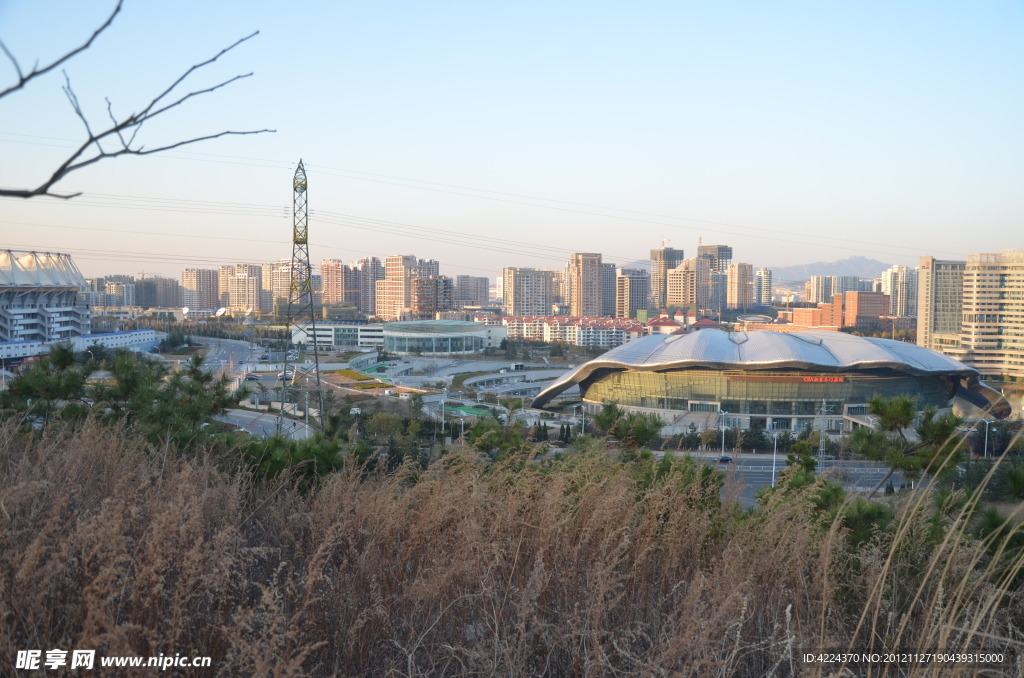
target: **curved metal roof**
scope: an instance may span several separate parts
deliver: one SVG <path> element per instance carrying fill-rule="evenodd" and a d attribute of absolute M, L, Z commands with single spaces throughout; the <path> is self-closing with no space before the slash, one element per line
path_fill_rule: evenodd
<path fill-rule="evenodd" d="M 941 374 L 957 374 L 976 382 L 978 371 L 950 357 L 916 345 L 887 339 L 860 337 L 836 331 L 811 330 L 788 333 L 768 331 L 730 332 L 714 329 L 706 329 L 683 335 L 651 336 L 619 346 L 569 372 L 538 395 L 532 406 L 541 408 L 548 400 L 601 368 L 648 371 L 704 367 L 718 369 L 800 369 L 833 372 L 866 369 L 889 368 L 916 375 Z"/>
<path fill-rule="evenodd" d="M 86 281 L 73 262 L 69 254 L 58 253 L 0 250 L 0 288 L 86 288 Z"/>

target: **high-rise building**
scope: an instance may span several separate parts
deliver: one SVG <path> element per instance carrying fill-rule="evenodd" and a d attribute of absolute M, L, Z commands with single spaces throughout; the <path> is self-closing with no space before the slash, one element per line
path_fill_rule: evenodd
<path fill-rule="evenodd" d="M 182 303 L 181 287 L 177 279 L 160 276 L 151 276 L 153 277 L 140 278 L 135 287 L 136 303 L 144 308 L 169 308 L 180 307 Z"/>
<path fill-rule="evenodd" d="M 382 319 L 392 321 L 415 315 L 413 299 L 413 281 L 418 278 L 427 278 L 440 275 L 438 261 L 417 259 L 414 255 L 394 255 L 386 258 L 384 264 L 384 278 L 376 281 L 375 315 Z"/>
<path fill-rule="evenodd" d="M 756 275 L 754 301 L 755 304 L 763 306 L 772 306 L 772 270 L 763 267 L 757 270 Z"/>
<path fill-rule="evenodd" d="M 717 245 L 700 245 L 698 248 L 698 257 L 704 257 L 708 259 L 712 273 L 717 273 L 726 274 L 728 269 L 732 262 L 733 252 L 731 246 Z"/>
<path fill-rule="evenodd" d="M 917 328 L 917 345 L 941 352 L 947 347 L 959 345 L 962 321 L 963 281 L 966 261 L 939 260 L 929 256 L 921 256 L 918 279 Z"/>
<path fill-rule="evenodd" d="M 834 276 L 811 275 L 805 294 L 806 302 L 815 303 L 829 303 L 833 293 L 833 286 Z"/>
<path fill-rule="evenodd" d="M 339 304 L 347 301 L 346 297 L 349 267 L 342 261 L 337 259 L 321 259 L 319 268 L 322 279 L 322 288 L 323 304 Z"/>
<path fill-rule="evenodd" d="M 291 292 L 291 259 L 282 259 L 275 262 L 265 263 L 260 266 L 261 278 L 260 310 L 264 312 L 270 312 L 277 308 L 286 308 Z M 221 267 L 221 275 L 225 276 L 225 268 L 228 268 L 227 277 L 235 273 L 232 267 Z M 249 275 L 248 271 L 242 271 L 239 273 Z M 224 294 L 222 290 L 221 297 L 226 302 Z"/>
<path fill-rule="evenodd" d="M 616 301 L 614 317 L 619 318 L 636 318 L 636 310 L 647 309 L 649 305 L 650 293 L 650 277 L 647 271 L 642 269 L 620 268 L 616 270 Z"/>
<path fill-rule="evenodd" d="M 550 314 L 553 301 L 551 293 L 554 271 L 529 268 L 510 268 L 504 268 L 501 287 L 503 295 L 502 302 L 506 315 L 515 316 L 545 316 Z"/>
<path fill-rule="evenodd" d="M 261 277 L 250 275 L 232 275 L 228 280 L 228 308 L 236 311 L 245 312 L 259 311 L 261 298 Z"/>
<path fill-rule="evenodd" d="M 181 277 L 182 299 L 183 306 L 197 310 L 216 310 L 219 306 L 218 271 L 213 269 L 187 268 L 182 271 Z"/>
<path fill-rule="evenodd" d="M 450 277 L 436 275 L 418 276 L 411 278 L 411 296 L 409 312 L 406 319 L 415 319 L 422 320 L 435 318 L 437 313 L 451 310 L 454 302 L 454 282 Z"/>
<path fill-rule="evenodd" d="M 727 296 L 728 277 L 727 273 L 718 273 L 712 271 L 709 276 L 710 282 L 709 309 L 713 312 L 721 313 L 727 306 Z"/>
<path fill-rule="evenodd" d="M 108 301 L 113 301 L 112 305 L 123 306 L 136 306 L 136 292 L 135 285 L 131 283 L 111 282 L 106 282 L 104 291 L 108 296 Z"/>
<path fill-rule="evenodd" d="M 455 298 L 456 306 L 472 306 L 486 304 L 489 300 L 489 279 L 485 277 L 464 275 L 460 275 L 455 278 Z"/>
<path fill-rule="evenodd" d="M 572 253 L 566 269 L 566 278 L 569 283 L 569 302 L 571 315 L 579 317 L 600 317 L 603 309 L 603 280 L 600 253 Z"/>
<path fill-rule="evenodd" d="M 705 257 L 695 257 L 685 260 L 677 267 L 668 272 L 667 281 L 667 306 L 679 306 L 695 312 L 711 309 L 711 272 L 709 259 Z"/>
<path fill-rule="evenodd" d="M 552 270 L 551 283 L 551 303 L 561 305 L 567 303 L 568 294 L 567 289 L 566 272 L 563 268 L 562 270 Z"/>
<path fill-rule="evenodd" d="M 889 295 L 891 299 L 891 316 L 906 316 L 915 317 L 917 313 L 918 279 L 917 269 L 904 266 L 893 266 L 882 274 L 882 292 Z"/>
<path fill-rule="evenodd" d="M 383 280 L 385 276 L 384 264 L 376 257 L 367 257 L 349 264 L 350 273 L 353 277 L 351 282 L 347 284 L 349 290 L 357 293 L 356 301 L 358 310 L 366 316 L 374 315 L 376 307 L 376 285 L 379 280 Z"/>
<path fill-rule="evenodd" d="M 601 262 L 601 316 L 606 317 L 616 317 L 617 301 L 616 283 L 617 269 L 614 263 Z"/>
<path fill-rule="evenodd" d="M 946 348 L 944 352 L 979 370 L 982 374 L 1003 380 L 1024 380 L 1024 249 L 1002 250 L 999 254 L 969 254 L 963 273 L 962 323 L 959 346 Z"/>
<path fill-rule="evenodd" d="M 684 250 L 662 247 L 663 248 L 650 250 L 650 258 L 651 266 L 650 270 L 651 302 L 653 308 L 658 309 L 668 308 L 668 272 L 678 267 L 684 261 Z"/>
<path fill-rule="evenodd" d="M 734 263 L 729 266 L 727 273 L 727 305 L 729 309 L 745 311 L 753 305 L 754 295 L 754 271 L 751 264 L 743 263 Z"/>

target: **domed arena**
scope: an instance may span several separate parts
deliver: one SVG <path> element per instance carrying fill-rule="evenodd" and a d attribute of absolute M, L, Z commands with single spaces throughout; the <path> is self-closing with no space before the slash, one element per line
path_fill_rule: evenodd
<path fill-rule="evenodd" d="M 971 419 L 1009 417 L 1012 407 L 1000 393 L 980 381 L 980 372 L 952 358 L 917 345 L 887 339 L 859 337 L 839 332 L 812 330 L 788 333 L 765 331 L 736 332 L 708 329 L 680 335 L 651 336 L 617 347 L 560 377 L 534 399 L 533 408 L 552 407 L 559 395 L 577 384 L 587 412 L 595 413 L 611 401 L 629 410 L 657 413 L 673 431 L 695 424 L 700 428 L 724 426 L 798 431 L 810 427 L 839 435 L 859 425 L 871 425 L 867 403 L 872 396 L 916 396 L 918 408 L 933 407 Z"/>

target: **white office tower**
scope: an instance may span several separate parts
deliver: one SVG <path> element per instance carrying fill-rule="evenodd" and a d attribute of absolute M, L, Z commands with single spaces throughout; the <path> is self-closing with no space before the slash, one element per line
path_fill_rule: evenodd
<path fill-rule="evenodd" d="M 1024 249 L 1002 250 L 999 254 L 969 254 L 963 274 L 962 325 L 960 335 L 960 347 L 943 351 L 987 376 L 1004 381 L 1024 381 Z"/>
<path fill-rule="evenodd" d="M 772 270 L 765 268 L 759 268 L 756 273 L 755 298 L 755 303 L 762 306 L 771 306 L 772 302 Z"/>
<path fill-rule="evenodd" d="M 55 342 L 90 334 L 90 313 L 86 304 L 78 300 L 78 290 L 87 288 L 87 283 L 68 254 L 57 253 L 2 250 L 0 254 L 0 342 L 32 341 Z"/>
<path fill-rule="evenodd" d="M 918 270 L 918 289 L 917 344 L 936 351 L 943 352 L 950 348 L 959 346 L 962 321 L 963 281 L 966 261 L 939 260 L 929 256 L 922 256 Z"/>
<path fill-rule="evenodd" d="M 891 304 L 891 315 L 916 317 L 917 313 L 918 279 L 917 269 L 904 266 L 893 266 L 882 274 L 882 292 L 890 296 Z"/>

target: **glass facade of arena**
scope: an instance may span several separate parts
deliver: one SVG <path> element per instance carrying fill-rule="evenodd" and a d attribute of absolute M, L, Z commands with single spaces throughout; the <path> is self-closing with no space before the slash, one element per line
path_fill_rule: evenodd
<path fill-rule="evenodd" d="M 916 396 L 919 409 L 926 406 L 945 407 L 952 396 L 952 383 L 942 376 L 914 376 L 890 370 L 862 371 L 839 373 L 817 373 L 798 371 L 752 371 L 695 369 L 667 372 L 599 371 L 581 383 L 585 401 L 597 403 L 617 401 L 619 405 L 693 412 L 723 411 L 733 414 L 765 415 L 773 418 L 814 415 L 824 400 L 829 412 L 842 414 L 846 405 L 865 403 L 875 394 L 887 397 L 898 395 Z"/>
<path fill-rule="evenodd" d="M 384 349 L 389 352 L 404 354 L 420 353 L 425 354 L 444 354 L 482 351 L 485 346 L 485 339 L 482 334 L 462 335 L 435 335 L 429 334 L 418 336 L 410 336 L 392 335 L 385 332 L 384 341 Z"/>

